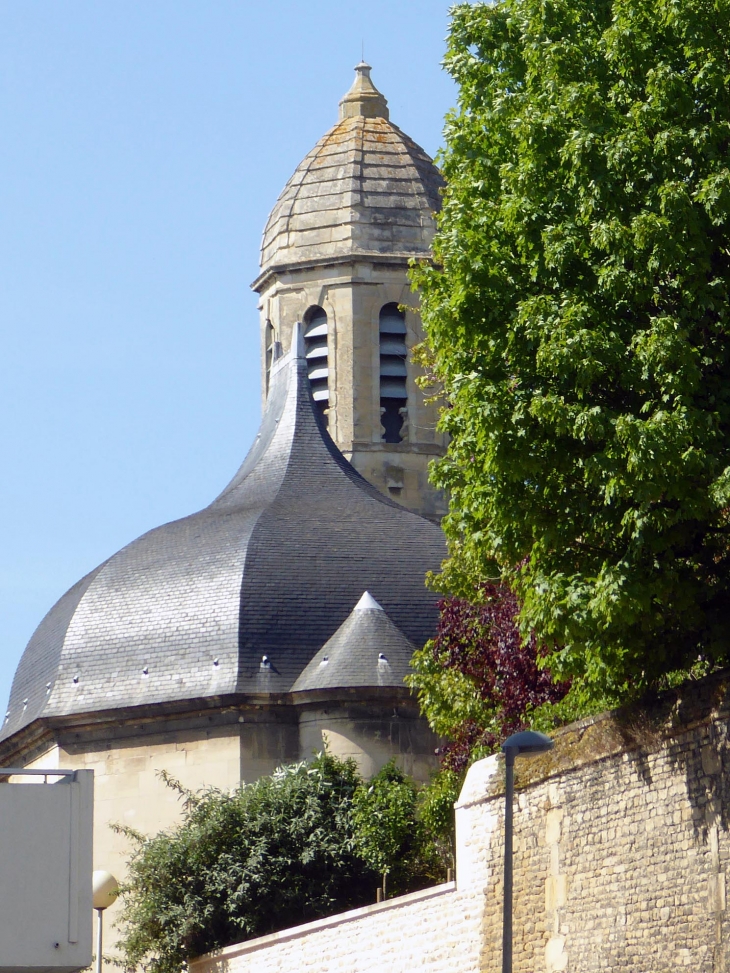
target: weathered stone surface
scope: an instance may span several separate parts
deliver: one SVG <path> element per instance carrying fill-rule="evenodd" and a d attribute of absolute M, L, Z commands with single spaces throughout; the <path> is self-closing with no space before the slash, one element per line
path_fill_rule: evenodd
<path fill-rule="evenodd" d="M 441 178 L 425 152 L 395 126 L 384 119 L 355 116 L 342 120 L 322 138 L 302 162 L 277 201 L 264 231 L 261 254 L 261 267 L 264 272 L 303 261 L 321 260 L 369 249 L 384 254 L 398 249 L 384 245 L 382 240 L 372 239 L 370 248 L 355 239 L 354 226 L 358 225 L 372 226 L 366 210 L 368 193 L 386 194 L 389 198 L 379 203 L 388 207 L 393 224 L 416 225 L 419 230 L 410 248 L 414 254 L 428 255 L 435 227 L 433 215 L 440 207 Z M 305 212 L 317 212 L 323 225 L 336 223 L 344 228 L 341 242 L 335 246 L 328 240 L 302 236 L 302 217 Z M 370 153 L 380 153 L 385 145 L 389 151 L 374 160 Z M 350 197 L 349 205 L 342 206 L 342 193 Z M 366 231 L 361 234 L 361 242 L 370 239 Z"/>

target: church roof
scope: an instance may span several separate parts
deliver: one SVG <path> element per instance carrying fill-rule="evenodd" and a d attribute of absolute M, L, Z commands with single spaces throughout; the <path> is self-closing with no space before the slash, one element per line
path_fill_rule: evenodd
<path fill-rule="evenodd" d="M 300 336 L 292 352 L 273 365 L 268 401 L 258 435 L 242 466 L 220 496 L 204 510 L 146 533 L 79 581 L 50 611 L 33 635 L 17 669 L 1 737 L 7 737 L 39 717 L 77 714 L 146 704 L 245 694 L 288 692 L 303 669 L 347 617 L 364 588 L 374 593 L 398 628 L 417 646 L 432 635 L 436 619 L 435 597 L 424 586 L 424 573 L 438 567 L 445 553 L 444 537 L 437 526 L 387 499 L 359 475 L 338 450 L 324 428 L 311 397 Z"/>
<path fill-rule="evenodd" d="M 434 214 L 440 207 L 440 190 L 444 181 L 427 153 L 389 121 L 386 100 L 370 81 L 370 66 L 363 62 L 356 67 L 356 82 L 340 103 L 340 120 L 304 158 L 283 190 L 264 229 L 261 252 L 262 277 L 253 285 L 257 288 L 272 270 L 319 264 L 356 255 L 410 257 L 429 254 L 435 227 Z"/>
<path fill-rule="evenodd" d="M 379 686 L 404 687 L 404 678 L 410 670 L 410 661 L 416 647 L 390 619 L 379 603 L 366 591 L 349 616 L 310 662 L 295 682 L 292 691 L 351 688 Z"/>

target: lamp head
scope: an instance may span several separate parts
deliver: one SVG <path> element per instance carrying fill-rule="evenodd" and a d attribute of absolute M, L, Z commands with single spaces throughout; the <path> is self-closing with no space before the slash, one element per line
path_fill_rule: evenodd
<path fill-rule="evenodd" d="M 93 872 L 92 881 L 92 900 L 93 908 L 100 911 L 105 909 L 112 905 L 117 896 L 119 888 L 117 880 L 109 872 L 101 870 L 97 870 Z"/>
<path fill-rule="evenodd" d="M 505 740 L 501 748 L 503 752 L 512 754 L 516 756 L 534 754 L 547 752 L 553 748 L 553 740 L 544 734 L 530 730 L 526 730 L 514 734 Z"/>

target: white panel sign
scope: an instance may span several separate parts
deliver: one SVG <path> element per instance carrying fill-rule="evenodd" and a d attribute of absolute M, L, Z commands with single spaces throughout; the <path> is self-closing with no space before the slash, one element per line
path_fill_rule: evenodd
<path fill-rule="evenodd" d="M 0 769 L 0 774 L 13 776 L 0 784 L 0 973 L 74 973 L 90 965 L 92 958 L 92 849 L 93 771 L 33 771 L 33 775 L 21 775 L 9 769 Z"/>

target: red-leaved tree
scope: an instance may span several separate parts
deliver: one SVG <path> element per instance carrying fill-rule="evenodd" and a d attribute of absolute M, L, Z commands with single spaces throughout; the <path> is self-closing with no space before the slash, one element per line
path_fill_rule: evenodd
<path fill-rule="evenodd" d="M 519 607 L 515 595 L 504 585 L 484 584 L 478 604 L 451 595 L 439 601 L 440 617 L 436 637 L 415 655 L 410 685 L 417 690 L 422 709 L 434 729 L 449 741 L 440 751 L 444 768 L 456 771 L 464 770 L 474 749 L 493 750 L 509 735 L 527 726 L 530 714 L 544 703 L 558 703 L 567 693 L 571 684 L 554 682 L 548 669 L 538 666 L 540 648 L 534 636 L 525 642 L 520 636 L 515 620 Z"/>

